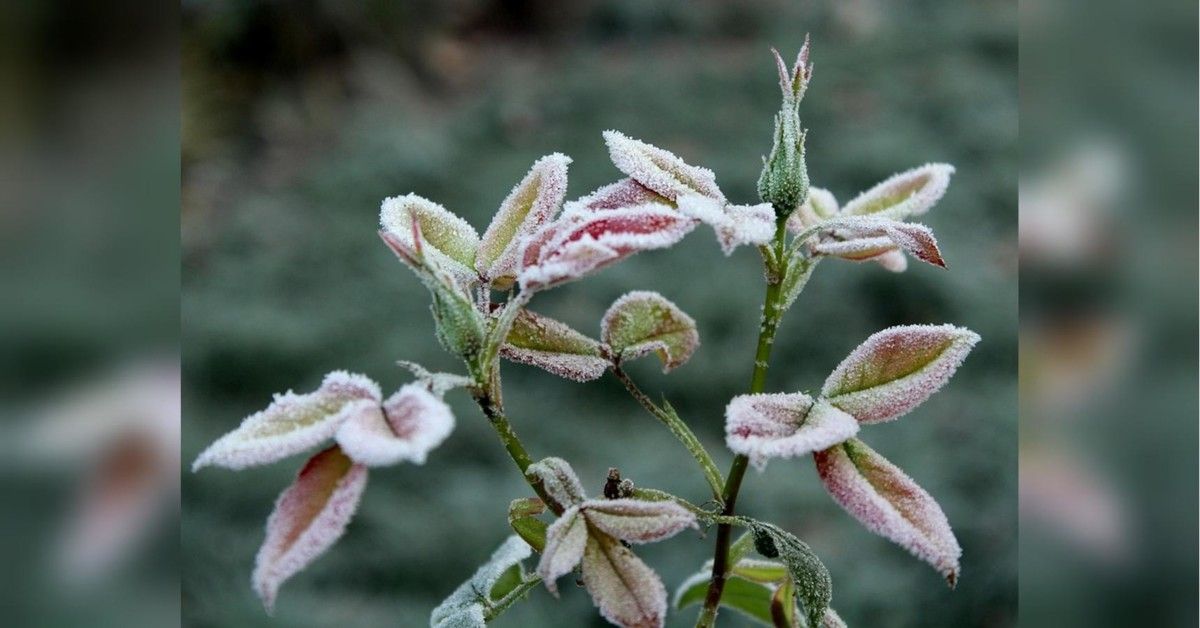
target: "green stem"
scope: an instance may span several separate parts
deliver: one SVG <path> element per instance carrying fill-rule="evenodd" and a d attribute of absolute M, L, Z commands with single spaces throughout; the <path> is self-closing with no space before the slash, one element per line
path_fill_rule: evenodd
<path fill-rule="evenodd" d="M 563 507 L 549 495 L 541 481 L 527 476 L 526 471 L 533 461 L 504 413 L 503 408 L 488 391 L 499 386 L 488 386 L 486 390 L 477 391 L 475 398 L 477 403 L 480 407 L 501 440 L 507 452 L 529 485 L 539 497 L 556 514 L 563 513 Z"/>
<path fill-rule="evenodd" d="M 768 282 L 749 392 L 753 394 L 763 392 L 773 343 L 783 312 L 782 272 L 777 268 L 768 268 Z M 733 525 L 721 522 L 718 526 L 714 551 L 712 577 L 703 608 L 696 624 L 697 628 L 710 628 L 714 626 L 729 567 L 729 550 Z M 734 516 L 737 497 L 750 460 L 744 455 L 737 455 L 732 464 L 723 488 L 721 499 L 724 504 L 722 515 L 730 517 Z M 786 235 L 786 221 L 778 221 L 774 242 L 774 260 L 783 260 Z"/>
<path fill-rule="evenodd" d="M 620 367 L 615 361 L 612 368 L 613 374 L 625 387 L 630 394 L 653 416 L 666 426 L 671 432 L 687 449 L 698 463 L 716 499 L 721 500 L 724 483 L 724 478 L 710 455 L 687 425 L 672 408 L 663 409 L 653 402 Z"/>

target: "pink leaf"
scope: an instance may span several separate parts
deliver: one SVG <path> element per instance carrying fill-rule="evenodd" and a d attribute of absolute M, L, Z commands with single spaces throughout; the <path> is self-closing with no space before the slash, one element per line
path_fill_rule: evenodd
<path fill-rule="evenodd" d="M 549 457 L 529 466 L 525 472 L 527 476 L 541 482 L 549 495 L 563 507 L 578 505 L 586 499 L 586 494 L 577 476 L 570 465 L 565 460 L 555 457 Z"/>
<path fill-rule="evenodd" d="M 538 160 L 521 182 L 516 185 L 504 200 L 481 240 L 475 260 L 475 268 L 494 288 L 505 289 L 514 282 L 520 261 L 521 241 L 550 220 L 562 204 L 567 189 L 567 172 L 571 159 L 559 153 L 554 153 Z"/>
<path fill-rule="evenodd" d="M 478 279 L 474 269 L 476 253 L 479 243 L 479 236 L 470 224 L 438 204 L 413 194 L 409 195 L 385 199 L 381 206 L 380 223 L 389 246 L 401 256 L 401 251 L 413 251 L 423 247 L 423 254 L 433 259 L 437 266 L 444 268 L 464 284 Z M 419 225 L 419 232 L 425 241 L 419 243 L 414 236 L 414 224 Z"/>
<path fill-rule="evenodd" d="M 874 217 L 847 217 L 831 221 L 827 238 L 813 245 L 812 250 L 817 254 L 833 256 L 855 261 L 875 260 L 897 249 L 902 250 L 932 265 L 945 268 L 945 264 L 932 231 L 924 225 Z M 890 270 L 896 266 L 892 260 L 882 261 Z"/>
<path fill-rule="evenodd" d="M 561 322 L 526 309 L 519 313 L 501 349 L 502 356 L 515 362 L 536 366 L 561 377 L 581 382 L 593 380 L 603 375 L 609 363 L 601 356 L 599 343 Z"/>
<path fill-rule="evenodd" d="M 336 445 L 317 454 L 306 463 L 291 486 L 281 494 L 267 523 L 265 540 L 257 556 L 252 580 L 256 591 L 269 612 L 273 607 L 276 595 L 282 583 L 308 565 L 337 541 L 356 510 L 367 481 L 367 467 L 354 464 Z"/>
<path fill-rule="evenodd" d="M 737 396 L 728 405 L 726 411 L 726 434 L 728 447 L 736 453 L 749 456 L 752 463 L 761 470 L 770 458 L 786 458 L 800 456 L 824 449 L 854 436 L 859 428 L 858 422 L 850 415 L 834 407 L 824 400 L 813 401 L 812 397 L 799 393 L 787 394 L 758 394 Z"/>
<path fill-rule="evenodd" d="M 660 203 L 668 206 L 672 201 L 630 178 L 626 178 L 614 183 L 601 187 L 590 194 L 573 202 L 571 205 L 591 210 L 620 209 L 650 203 Z"/>
<path fill-rule="evenodd" d="M 715 176 L 711 170 L 690 165 L 672 153 L 644 142 L 630 138 L 617 131 L 610 130 L 603 133 L 612 161 L 617 168 L 640 184 L 673 201 L 685 194 L 699 194 L 724 203 L 725 198 L 715 183 Z"/>
<path fill-rule="evenodd" d="M 901 470 L 857 439 L 852 439 L 814 455 L 818 472 L 829 494 L 845 509 L 869 530 L 898 544 L 920 559 L 932 565 L 953 588 L 959 572 L 960 547 L 943 512 L 934 499 Z"/>
<path fill-rule="evenodd" d="M 538 290 L 574 280 L 644 250 L 666 248 L 676 243 L 695 227 L 694 221 L 665 206 L 651 203 L 622 209 L 597 211 L 572 211 L 537 232 L 526 241 L 519 280 L 523 289 Z"/>
<path fill-rule="evenodd" d="M 343 423 L 336 435 L 337 441 L 348 456 L 356 462 L 369 466 L 389 466 L 405 461 L 423 465 L 429 451 L 441 444 L 454 429 L 454 418 L 448 405 L 419 384 L 407 384 L 383 403 L 382 408 L 372 407 L 356 413 Z"/>
<path fill-rule="evenodd" d="M 675 502 L 667 501 L 645 501 L 633 499 L 613 499 L 609 500 L 590 500 L 582 504 L 581 509 L 588 522 L 597 529 L 614 537 L 632 543 L 648 543 L 668 538 L 689 527 L 697 527 L 695 515 Z"/>
<path fill-rule="evenodd" d="M 274 402 L 266 409 L 246 418 L 238 428 L 219 439 L 198 456 L 193 465 L 193 471 L 211 465 L 235 469 L 267 464 L 310 449 L 331 438 L 344 421 L 357 414 L 379 406 L 381 395 L 378 385 L 366 377 L 341 371 L 336 371 L 326 375 L 320 388 L 313 393 L 298 395 L 291 392 L 276 396 Z"/>
<path fill-rule="evenodd" d="M 712 226 L 715 231 L 722 250 L 725 255 L 730 255 L 737 246 L 746 244 L 751 245 L 767 244 L 773 238 L 775 230 L 775 215 L 772 206 L 768 203 L 753 205 L 726 205 L 704 196 L 691 194 L 678 197 L 678 209 L 682 213 Z"/>
<path fill-rule="evenodd" d="M 873 334 L 840 363 L 827 379 L 821 393 L 835 406 L 851 414 L 863 425 L 896 419 L 920 405 L 947 382 L 979 339 L 978 335 L 968 329 L 946 325 L 915 325 L 892 327 Z"/>
<path fill-rule="evenodd" d="M 925 213 L 939 201 L 947 189 L 954 167 L 948 164 L 927 164 L 920 167 L 896 174 L 859 195 L 844 206 L 841 213 L 846 216 L 867 215 L 898 220 Z"/>
<path fill-rule="evenodd" d="M 627 628 L 659 628 L 664 625 L 666 610 L 666 590 L 657 574 L 644 563 L 629 549 L 607 535 L 600 534 L 588 537 L 582 564 L 582 579 L 603 617 L 613 624 Z"/>
<path fill-rule="evenodd" d="M 946 265 L 942 257 L 933 232 L 926 226 L 919 224 L 897 222 L 885 225 L 885 232 L 890 239 L 906 252 L 929 264 L 945 268 Z"/>
<path fill-rule="evenodd" d="M 557 579 L 574 569 L 582 560 L 588 537 L 587 522 L 581 514 L 578 506 L 571 506 L 558 519 L 547 528 L 546 537 L 546 545 L 535 572 L 543 579 L 547 589 L 556 596 L 558 595 L 556 583 Z"/>
<path fill-rule="evenodd" d="M 667 372 L 685 363 L 699 346 L 699 336 L 693 319 L 660 294 L 648 291 L 633 291 L 622 296 L 611 305 L 602 319 L 602 338 L 620 360 L 632 360 L 652 352 L 657 353 Z"/>

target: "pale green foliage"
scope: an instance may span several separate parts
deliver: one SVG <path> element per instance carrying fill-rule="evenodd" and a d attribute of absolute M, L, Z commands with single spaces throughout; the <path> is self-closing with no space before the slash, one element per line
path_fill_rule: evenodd
<path fill-rule="evenodd" d="M 482 628 L 491 617 L 491 613 L 496 606 L 504 601 L 505 595 L 494 595 L 506 592 L 493 590 L 498 582 L 515 567 L 522 580 L 525 572 L 520 568 L 522 561 L 531 555 L 531 548 L 519 536 L 510 536 L 474 574 L 431 612 L 430 628 Z M 508 591 L 509 596 L 515 591 Z"/>
<path fill-rule="evenodd" d="M 646 291 L 635 291 L 626 294 L 612 304 L 602 319 L 602 338 L 620 361 L 634 359 L 652 352 L 658 355 L 664 366 L 665 373 L 687 362 L 699 344 L 699 336 L 693 319 L 660 294 Z"/>

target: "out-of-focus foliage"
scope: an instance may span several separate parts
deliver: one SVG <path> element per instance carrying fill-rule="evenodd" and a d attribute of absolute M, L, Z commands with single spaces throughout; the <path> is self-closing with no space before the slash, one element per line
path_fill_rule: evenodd
<path fill-rule="evenodd" d="M 536 157 L 559 150 L 571 157 L 569 200 L 618 179 L 599 132 L 616 128 L 713 170 L 730 202 L 753 204 L 779 98 L 769 45 L 791 55 L 812 32 L 815 74 L 800 110 L 811 182 L 846 200 L 892 173 L 928 162 L 951 162 L 958 168 L 945 199 L 921 221 L 934 229 L 950 272 L 917 264 L 902 274 L 834 259 L 821 265 L 779 332 L 768 390 L 812 392 L 859 340 L 890 324 L 946 323 L 968 326 L 984 338 L 950 385 L 912 417 L 872 428 L 872 446 L 909 473 L 941 503 L 963 548 L 962 574 L 955 592 L 902 550 L 868 533 L 828 499 L 810 463 L 783 460 L 748 478 L 738 510 L 767 519 L 805 540 L 830 568 L 834 605 L 851 626 L 1002 626 L 1014 624 L 1016 600 L 1016 16 L 1013 2 L 977 2 L 679 3 L 658 1 L 485 3 L 455 2 L 186 3 L 183 27 L 183 187 L 184 461 L 285 389 L 310 390 L 334 367 L 369 373 L 388 391 L 411 379 L 394 361 L 411 359 L 436 370 L 462 370 L 434 339 L 425 292 L 374 233 L 381 199 L 413 191 L 452 208 L 480 230 Z M 424 626 L 431 609 L 465 580 L 507 535 L 506 507 L 529 492 L 481 416 L 459 390 L 446 394 L 460 426 L 424 466 L 380 469 L 337 550 L 291 581 L 270 624 L 247 581 L 271 502 L 303 460 L 273 465 L 251 477 L 216 471 L 183 479 L 183 611 L 185 624 L 201 626 Z M 535 299 L 532 308 L 592 335 L 610 302 L 631 289 L 657 290 L 695 318 L 702 343 L 690 361 L 666 377 L 651 360 L 628 367 L 653 397 L 661 390 L 724 467 L 732 457 L 723 445 L 724 408 L 749 380 L 762 295 L 758 257 L 746 247 L 726 259 L 708 234 L 695 233 L 669 251 L 651 251 Z M 578 471 L 590 493 L 599 494 L 608 466 L 637 481 L 701 501 L 708 490 L 683 449 L 608 377 L 584 386 L 520 364 L 505 364 L 507 410 L 535 457 L 560 454 Z M 558 626 L 566 616 L 601 625 L 587 593 L 563 581 L 561 602 L 538 590 L 500 619 L 500 626 Z M 711 542 L 687 533 L 637 550 L 672 590 L 711 553 Z M 692 610 L 670 614 L 668 625 L 691 625 Z M 726 612 L 722 625 L 745 625 L 745 619 Z"/>

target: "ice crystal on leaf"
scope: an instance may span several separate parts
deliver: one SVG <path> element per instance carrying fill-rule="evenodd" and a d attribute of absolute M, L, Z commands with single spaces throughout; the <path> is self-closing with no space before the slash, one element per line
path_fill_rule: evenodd
<path fill-rule="evenodd" d="M 580 382 L 593 380 L 603 375 L 609 363 L 601 355 L 599 342 L 582 334 L 561 322 L 525 309 L 519 313 L 500 351 L 502 357 L 515 362 L 532 365 L 564 378 Z"/>
<path fill-rule="evenodd" d="M 611 537 L 597 535 L 588 537 L 581 572 L 583 582 L 603 617 L 613 624 L 627 628 L 659 628 L 664 625 L 666 613 L 666 589 L 658 575 L 630 550 Z"/>
<path fill-rule="evenodd" d="M 523 576 L 522 561 L 530 557 L 532 549 L 518 536 L 510 536 L 473 575 L 431 612 L 430 628 L 484 628 L 489 618 L 488 613 L 494 603 L 501 600 L 495 595 L 495 588 L 505 575 L 516 569 L 518 574 Z"/>
<path fill-rule="evenodd" d="M 645 501 L 627 498 L 606 500 L 589 500 L 580 506 L 588 523 L 597 529 L 618 539 L 632 543 L 651 543 L 668 538 L 689 527 L 696 527 L 696 516 L 678 504 L 668 501 Z"/>
<path fill-rule="evenodd" d="M 381 408 L 372 408 L 368 411 L 359 412 L 348 418 L 336 433 L 336 439 L 348 456 L 357 462 L 369 466 L 389 466 L 404 461 L 423 464 L 429 451 L 441 444 L 454 429 L 454 418 L 448 405 L 419 384 L 407 384 L 384 402 Z"/>
<path fill-rule="evenodd" d="M 474 228 L 464 220 L 438 204 L 413 194 L 385 199 L 381 205 L 380 220 L 381 229 L 409 250 L 417 248 L 413 226 L 415 221 L 427 245 L 424 253 L 466 285 L 476 279 L 475 259 L 480 240 Z"/>
<path fill-rule="evenodd" d="M 517 184 L 503 202 L 482 238 L 475 259 L 475 269 L 496 289 L 507 289 L 515 280 L 520 261 L 521 241 L 554 217 L 564 199 L 567 186 L 567 172 L 571 159 L 558 152 L 537 160 L 523 180 Z"/>
<path fill-rule="evenodd" d="M 397 364 L 412 373 L 422 385 L 439 399 L 448 391 L 458 388 L 470 387 L 474 385 L 474 380 L 468 377 L 451 373 L 431 372 L 415 362 L 400 360 Z"/>
<path fill-rule="evenodd" d="M 278 591 L 283 582 L 304 568 L 338 540 L 356 510 L 367 481 L 367 468 L 356 464 L 337 447 L 333 446 L 313 456 L 300 471 L 294 483 L 281 494 L 267 523 L 265 540 L 257 556 L 252 580 L 255 589 L 269 612 L 272 608 Z"/>
<path fill-rule="evenodd" d="M 378 407 L 382 397 L 377 384 L 365 376 L 339 371 L 328 373 L 317 391 L 300 395 L 290 392 L 276 396 L 270 407 L 246 418 L 238 428 L 217 440 L 199 455 L 193 465 L 193 471 L 213 465 L 236 470 L 270 463 L 313 448 L 332 437 L 342 424 L 349 418 Z"/>
<path fill-rule="evenodd" d="M 933 163 L 896 174 L 857 196 L 842 207 L 841 214 L 848 216 L 870 216 L 900 220 L 925 213 L 939 201 L 948 187 L 951 175 L 956 171 L 952 165 L 941 163 Z"/>
<path fill-rule="evenodd" d="M 808 228 L 835 217 L 839 212 L 839 206 L 835 196 L 829 191 L 823 188 L 810 187 L 808 195 L 805 200 L 787 220 L 788 230 L 798 234 Z"/>
<path fill-rule="evenodd" d="M 754 520 L 750 525 L 754 540 L 756 552 L 768 558 L 776 558 L 787 567 L 795 595 L 802 603 L 810 625 L 818 624 L 828 608 L 832 597 L 832 582 L 828 570 L 808 545 L 790 533 L 773 524 Z"/>
<path fill-rule="evenodd" d="M 621 360 L 632 360 L 652 352 L 657 353 L 667 372 L 685 363 L 691 356 L 699 344 L 699 336 L 693 319 L 660 294 L 648 291 L 633 291 L 617 299 L 606 312 L 602 320 L 602 338 L 609 346 L 613 354 Z"/>
<path fill-rule="evenodd" d="M 618 209 L 650 203 L 671 204 L 671 200 L 630 178 L 626 178 L 611 184 L 601 187 L 590 194 L 571 203 L 570 207 L 591 210 Z"/>
<path fill-rule="evenodd" d="M 859 424 L 853 417 L 821 399 L 815 401 L 810 397 L 801 393 L 783 394 L 765 394 L 741 395 L 731 400 L 726 409 L 726 441 L 729 448 L 736 453 L 746 455 L 757 468 L 764 469 L 768 459 L 796 457 L 824 449 L 852 437 L 858 432 Z"/>
<path fill-rule="evenodd" d="M 814 455 L 819 476 L 832 498 L 872 532 L 891 540 L 934 567 L 953 588 L 958 576 L 961 550 L 946 517 L 934 499 L 901 470 L 857 439 L 852 439 Z"/>
<path fill-rule="evenodd" d="M 538 575 L 542 578 L 547 589 L 557 597 L 557 579 L 574 569 L 581 562 L 588 536 L 587 523 L 582 515 L 578 506 L 571 506 L 547 529 L 545 550 L 542 554 L 537 570 Z"/>
<path fill-rule="evenodd" d="M 914 325 L 889 328 L 873 334 L 836 367 L 824 383 L 822 394 L 835 406 L 851 414 L 862 424 L 877 423 L 896 419 L 920 405 L 947 382 L 979 339 L 978 335 L 968 329 L 947 325 Z"/>
<path fill-rule="evenodd" d="M 713 227 L 723 253 L 728 256 L 740 245 L 761 245 L 770 242 L 775 232 L 775 214 L 769 202 L 755 205 L 724 205 L 708 197 L 692 194 L 678 197 L 678 211 Z"/>
<path fill-rule="evenodd" d="M 724 203 L 725 197 L 716 184 L 714 173 L 708 169 L 690 165 L 669 151 L 629 137 L 615 130 L 610 130 L 603 133 L 613 164 L 622 172 L 643 186 L 672 201 L 689 194 L 698 194 Z"/>
<path fill-rule="evenodd" d="M 834 609 L 828 608 L 820 624 L 820 628 L 848 628 L 847 624 L 842 619 Z"/>
<path fill-rule="evenodd" d="M 854 261 L 876 260 L 882 256 L 894 252 L 903 251 L 931 265 L 946 268 L 933 231 L 924 225 L 870 217 L 847 217 L 830 221 L 829 237 L 812 245 L 813 253 L 838 257 Z"/>
<path fill-rule="evenodd" d="M 570 465 L 565 460 L 555 457 L 549 457 L 531 465 L 526 470 L 526 475 L 540 481 L 550 496 L 563 507 L 577 505 L 586 499 L 584 490 L 580 481 Z"/>
<path fill-rule="evenodd" d="M 518 280 L 524 290 L 541 290 L 576 279 L 626 258 L 640 251 L 665 248 L 675 244 L 694 228 L 695 221 L 657 202 L 619 209 L 595 211 L 577 210 L 567 212 L 557 220 L 544 227 L 525 241 L 522 267 Z"/>

